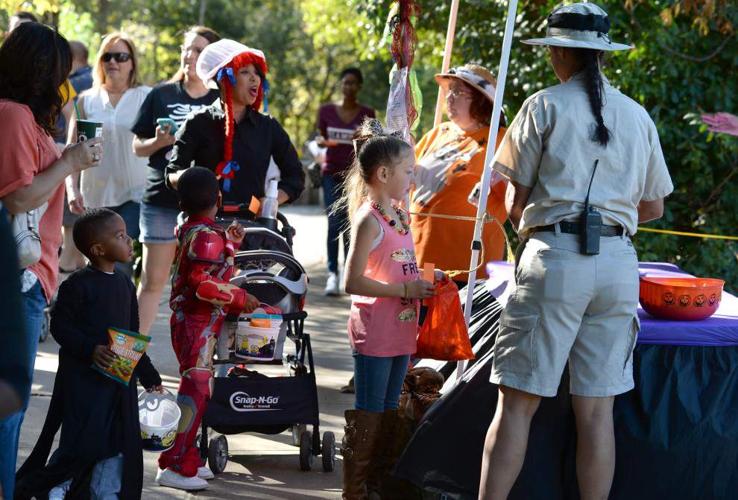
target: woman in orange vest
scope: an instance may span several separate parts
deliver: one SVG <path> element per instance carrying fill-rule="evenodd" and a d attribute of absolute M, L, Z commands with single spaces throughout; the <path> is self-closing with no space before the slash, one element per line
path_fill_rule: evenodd
<path fill-rule="evenodd" d="M 474 222 L 470 220 L 456 220 L 432 217 L 433 214 L 475 217 L 477 208 L 468 199 L 476 184 L 480 182 L 483 170 L 496 84 L 496 80 L 488 70 L 478 65 L 467 64 L 436 75 L 436 80 L 446 93 L 446 113 L 450 120 L 435 127 L 420 140 L 416 147 L 417 167 L 415 177 L 415 188 L 411 194 L 412 231 L 419 265 L 430 263 L 443 270 L 461 270 L 469 268 Z M 502 259 L 504 251 L 504 234 L 497 224 L 487 223 L 482 234 L 484 253 L 482 257 L 485 261 Z M 503 224 L 507 218 L 504 206 L 506 184 L 500 176 L 494 176 L 487 205 L 487 213 Z M 469 273 L 455 276 L 458 285 L 465 286 Z M 496 140 L 498 145 L 505 132 L 503 117 Z"/>

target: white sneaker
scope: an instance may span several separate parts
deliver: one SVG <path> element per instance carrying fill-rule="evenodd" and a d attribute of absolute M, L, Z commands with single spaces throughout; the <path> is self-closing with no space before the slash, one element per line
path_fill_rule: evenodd
<path fill-rule="evenodd" d="M 214 479 L 215 475 L 214 474 L 209 468 L 207 465 L 198 468 L 197 475 L 197 477 L 205 480 L 209 480 Z"/>
<path fill-rule="evenodd" d="M 340 287 L 338 275 L 335 273 L 329 273 L 326 283 L 324 294 L 327 296 L 336 296 L 340 295 Z"/>
<path fill-rule="evenodd" d="M 209 485 L 206 480 L 196 476 L 190 477 L 186 477 L 170 469 L 160 469 L 157 474 L 155 481 L 157 485 L 169 487 L 187 491 L 191 491 L 207 489 Z"/>

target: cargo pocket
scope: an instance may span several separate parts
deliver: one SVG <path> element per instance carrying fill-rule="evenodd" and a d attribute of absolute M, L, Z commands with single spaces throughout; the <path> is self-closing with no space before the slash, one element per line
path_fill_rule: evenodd
<path fill-rule="evenodd" d="M 500 331 L 494 349 L 494 358 L 495 368 L 500 371 L 522 374 L 531 374 L 536 367 L 535 339 L 541 317 L 537 314 L 522 314 L 510 313 L 504 310 L 500 320 Z"/>
<path fill-rule="evenodd" d="M 639 318 L 636 314 L 632 320 L 629 330 L 628 334 L 627 349 L 625 353 L 625 361 L 623 365 L 623 374 L 625 374 L 632 362 L 633 354 L 634 350 L 637 340 L 638 334 L 640 330 L 640 322 Z"/>

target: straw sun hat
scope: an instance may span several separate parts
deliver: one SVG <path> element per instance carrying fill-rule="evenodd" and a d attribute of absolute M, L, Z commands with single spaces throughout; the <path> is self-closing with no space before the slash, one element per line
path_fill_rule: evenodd
<path fill-rule="evenodd" d="M 493 103 L 496 86 L 496 79 L 487 69 L 481 66 L 473 64 L 467 64 L 463 66 L 452 68 L 445 73 L 440 73 L 435 75 L 435 79 L 439 85 L 445 87 L 451 79 L 458 79 L 469 85 L 480 92 Z"/>
<path fill-rule="evenodd" d="M 632 46 L 611 41 L 608 34 L 610 26 L 610 21 L 605 10 L 592 3 L 576 3 L 559 7 L 549 15 L 547 21 L 546 37 L 525 40 L 521 42 L 530 45 L 557 46 L 561 47 L 590 49 L 606 51 L 630 50 Z"/>

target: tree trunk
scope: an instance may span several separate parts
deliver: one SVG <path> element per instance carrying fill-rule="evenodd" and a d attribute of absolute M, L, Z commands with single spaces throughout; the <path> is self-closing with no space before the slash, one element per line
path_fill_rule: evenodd
<path fill-rule="evenodd" d="M 205 20 L 206 6 L 207 0 L 200 0 L 198 23 L 199 25 L 203 25 L 205 24 Z"/>
<path fill-rule="evenodd" d="M 98 0 L 98 7 L 97 12 L 94 18 L 95 26 L 95 30 L 99 33 L 104 36 L 108 31 L 108 21 L 110 8 L 110 4 L 109 0 Z"/>

